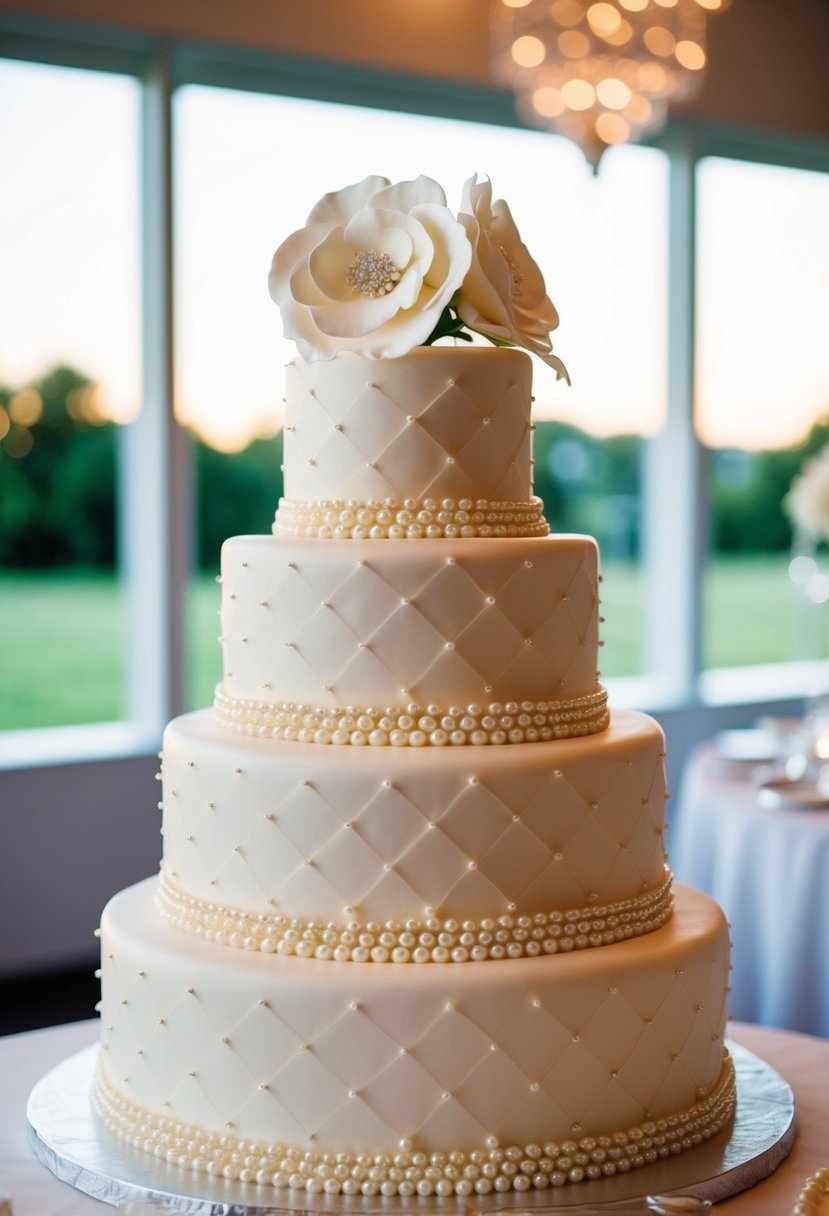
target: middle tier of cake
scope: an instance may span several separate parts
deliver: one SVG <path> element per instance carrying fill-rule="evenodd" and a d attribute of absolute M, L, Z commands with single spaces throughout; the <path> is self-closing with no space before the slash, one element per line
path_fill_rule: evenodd
<path fill-rule="evenodd" d="M 478 723 L 469 728 L 471 742 L 487 741 L 473 735 L 484 717 L 492 718 L 492 731 L 507 705 L 528 716 L 529 740 L 596 732 L 606 725 L 606 698 L 598 683 L 598 551 L 590 537 L 559 535 L 551 537 L 336 540 L 251 536 L 230 538 L 222 547 L 222 635 L 224 672 L 218 703 L 226 722 L 272 734 L 291 721 L 291 710 L 315 725 L 328 712 L 333 713 L 332 733 L 345 708 L 372 719 L 387 718 L 386 736 L 398 727 L 400 713 L 433 715 L 438 730 L 442 719 L 451 719 L 447 737 L 468 717 Z"/>
<path fill-rule="evenodd" d="M 463 949 L 462 934 L 471 933 L 469 958 L 509 955 L 513 944 L 538 942 L 538 950 L 600 944 L 652 930 L 670 913 L 670 892 L 664 866 L 665 782 L 663 733 L 654 719 L 634 711 L 614 712 L 609 729 L 593 736 L 518 747 L 402 748 L 315 747 L 229 733 L 205 710 L 174 719 L 165 732 L 162 768 L 165 901 L 168 913 L 184 927 L 216 940 L 275 950 L 298 938 L 304 925 L 366 927 L 395 933 L 394 947 L 416 927 L 454 934 L 453 946 Z M 324 952 L 316 957 L 352 957 Z M 510 947 L 490 952 L 499 942 Z"/>

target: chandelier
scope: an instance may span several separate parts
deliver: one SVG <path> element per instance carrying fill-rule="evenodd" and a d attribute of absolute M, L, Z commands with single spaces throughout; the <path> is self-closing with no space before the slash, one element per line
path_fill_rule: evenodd
<path fill-rule="evenodd" d="M 706 61 L 705 28 L 707 13 L 726 8 L 727 0 L 491 0 L 492 67 L 496 79 L 514 88 L 519 114 L 532 125 L 551 130 L 575 140 L 595 170 L 606 147 L 635 139 L 664 125 L 668 102 L 689 99 L 700 87 Z"/>

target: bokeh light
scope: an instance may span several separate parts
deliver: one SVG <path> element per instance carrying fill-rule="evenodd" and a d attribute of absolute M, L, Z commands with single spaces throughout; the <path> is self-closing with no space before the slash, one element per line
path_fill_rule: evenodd
<path fill-rule="evenodd" d="M 540 65 L 546 57 L 546 52 L 543 41 L 532 35 L 524 35 L 515 40 L 512 46 L 512 56 L 516 63 L 523 67 L 534 67 Z"/>

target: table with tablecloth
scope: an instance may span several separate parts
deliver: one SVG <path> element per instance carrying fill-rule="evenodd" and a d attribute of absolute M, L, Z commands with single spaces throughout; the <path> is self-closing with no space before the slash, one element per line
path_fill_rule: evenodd
<path fill-rule="evenodd" d="M 57 1180 L 35 1157 L 27 1139 L 26 1102 L 33 1085 L 56 1064 L 94 1041 L 98 1032 L 97 1022 L 84 1022 L 0 1039 L 0 1188 L 11 1194 L 14 1216 L 102 1216 L 112 1209 Z M 788 1080 L 794 1090 L 799 1120 L 797 1137 L 791 1152 L 775 1174 L 756 1187 L 717 1206 L 716 1211 L 723 1216 L 787 1216 L 806 1178 L 829 1161 L 829 1042 L 806 1036 L 735 1024 L 730 1037 L 769 1062 Z"/>
<path fill-rule="evenodd" d="M 710 893 L 723 908 L 731 925 L 733 973 L 729 1006 L 732 1018 L 829 1037 L 829 809 L 800 809 L 763 805 L 757 788 L 763 773 L 755 765 L 723 762 L 712 743 L 697 748 L 686 765 L 674 813 L 670 841 L 670 861 L 677 878 Z"/>

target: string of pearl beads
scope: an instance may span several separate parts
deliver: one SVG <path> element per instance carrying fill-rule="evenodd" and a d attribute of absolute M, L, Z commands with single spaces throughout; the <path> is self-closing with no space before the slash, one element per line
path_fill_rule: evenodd
<path fill-rule="evenodd" d="M 612 944 L 652 932 L 668 921 L 672 912 L 672 875 L 668 870 L 661 885 L 638 896 L 606 904 L 531 915 L 509 912 L 496 917 L 465 921 L 435 916 L 420 920 L 376 922 L 322 923 L 279 915 L 249 913 L 202 900 L 179 889 L 162 869 L 157 896 L 158 909 L 176 928 L 216 944 L 280 955 L 293 955 L 327 961 L 365 963 L 456 963 L 550 955 Z"/>
<path fill-rule="evenodd" d="M 500 1147 L 495 1136 L 487 1137 L 484 1149 L 419 1152 L 408 1139 L 401 1139 L 395 1152 L 326 1152 L 297 1146 L 242 1140 L 227 1131 L 217 1135 L 195 1125 L 153 1113 L 126 1099 L 112 1087 L 99 1064 L 92 1092 L 92 1104 L 104 1124 L 124 1142 L 174 1166 L 215 1177 L 311 1194 L 422 1197 L 472 1196 L 511 1191 L 523 1192 L 612 1177 L 674 1156 L 713 1137 L 726 1125 L 733 1113 L 736 1097 L 735 1070 L 726 1052 L 723 1072 L 714 1090 L 690 1108 L 610 1135 L 586 1136 L 566 1141 Z"/>
<path fill-rule="evenodd" d="M 825 1198 L 829 1197 L 829 1167 L 824 1167 L 809 1177 L 800 1193 L 792 1211 L 792 1216 L 819 1216 Z"/>
<path fill-rule="evenodd" d="M 559 701 L 510 703 L 443 708 L 435 705 L 384 708 L 338 707 L 327 708 L 289 702 L 256 701 L 228 696 L 220 685 L 215 689 L 214 715 L 224 727 L 252 736 L 305 743 L 362 746 L 421 747 L 425 746 L 496 745 L 538 742 L 596 734 L 608 727 L 607 690 L 600 688 L 591 694 Z"/>
<path fill-rule="evenodd" d="M 495 502 L 479 499 L 422 499 L 350 501 L 320 500 L 290 500 L 281 498 L 272 531 L 277 535 L 326 539 L 396 539 L 546 536 L 549 532 L 541 499 L 533 498 L 524 502 Z"/>

